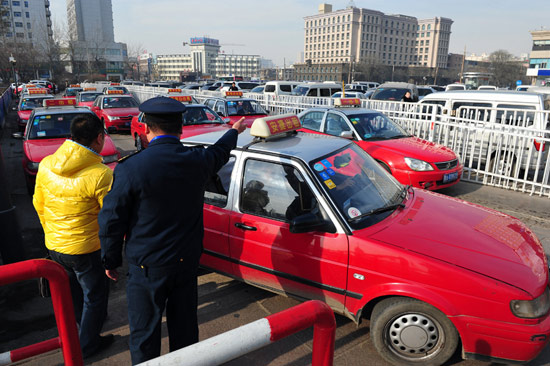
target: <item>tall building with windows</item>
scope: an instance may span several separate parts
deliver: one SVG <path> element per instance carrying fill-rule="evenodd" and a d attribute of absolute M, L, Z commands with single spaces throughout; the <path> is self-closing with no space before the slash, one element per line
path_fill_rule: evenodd
<path fill-rule="evenodd" d="M 378 11 L 350 6 L 345 9 L 333 11 L 331 4 L 320 4 L 318 14 L 305 17 L 304 54 L 305 61 L 310 60 L 314 64 L 332 64 L 358 62 L 377 63 L 398 66 L 417 66 L 446 68 L 447 60 L 452 21 L 451 19 L 439 17 L 422 20 L 406 15 L 388 15 Z"/>
<path fill-rule="evenodd" d="M 79 74 L 103 74 L 108 79 L 122 79 L 125 73 L 124 67 L 127 62 L 127 44 L 115 42 L 112 6 L 111 0 L 67 0 L 67 14 L 70 39 L 71 44 L 69 50 L 72 54 L 68 56 L 72 59 L 73 72 Z"/>
<path fill-rule="evenodd" d="M 39 52 L 45 52 L 52 41 L 53 33 L 49 0 L 27 0 L 23 1 L 15 0 L 1 0 L 0 7 L 2 22 L 1 29 L 1 40 L 5 43 L 25 43 L 29 44 Z"/>
<path fill-rule="evenodd" d="M 541 85 L 550 86 L 550 30 L 540 30 L 536 31 L 531 31 L 533 42 L 532 49 L 529 58 L 529 67 L 526 75 L 531 77 L 531 81 L 533 85 Z"/>
<path fill-rule="evenodd" d="M 209 77 L 214 78 L 224 76 L 241 76 L 247 79 L 260 77 L 260 69 L 261 59 L 259 55 L 239 55 L 220 53 L 221 46 L 218 40 L 206 37 L 194 37 L 188 42 L 183 42 L 190 45 L 190 54 L 157 55 L 157 69 L 160 76 L 161 80 L 181 80 L 182 74 L 195 73 L 203 77 Z"/>

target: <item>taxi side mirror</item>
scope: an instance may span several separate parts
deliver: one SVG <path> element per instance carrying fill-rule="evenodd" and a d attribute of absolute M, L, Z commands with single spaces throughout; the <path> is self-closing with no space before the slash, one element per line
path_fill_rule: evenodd
<path fill-rule="evenodd" d="M 317 231 L 335 233 L 336 229 L 332 222 L 319 218 L 318 216 L 311 213 L 307 213 L 302 215 L 297 216 L 290 221 L 289 229 L 291 233 L 303 233 Z"/>
<path fill-rule="evenodd" d="M 354 138 L 353 133 L 352 131 L 344 131 L 340 133 L 340 137 L 348 139 L 352 139 Z"/>
<path fill-rule="evenodd" d="M 23 139 L 23 134 L 20 132 L 14 132 L 16 133 L 12 133 L 12 138 L 17 139 Z"/>
<path fill-rule="evenodd" d="M 231 119 L 229 118 L 223 118 L 223 122 L 228 123 L 232 122 L 231 121 Z"/>

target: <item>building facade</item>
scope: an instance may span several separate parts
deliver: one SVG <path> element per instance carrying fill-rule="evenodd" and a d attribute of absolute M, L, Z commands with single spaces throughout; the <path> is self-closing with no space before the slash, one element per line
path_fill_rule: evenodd
<path fill-rule="evenodd" d="M 49 0 L 28 0 L 24 1 L 12 0 L 1 0 L 0 5 L 2 24 L 1 30 L 3 43 L 25 43 L 30 45 L 38 51 L 46 51 L 53 40 L 53 36 L 51 16 Z"/>
<path fill-rule="evenodd" d="M 127 44 L 115 42 L 112 6 L 111 0 L 67 0 L 67 13 L 70 42 L 68 48 L 72 62 L 73 73 L 84 74 L 103 74 L 108 79 L 122 79 L 125 73 L 125 65 L 127 61 Z"/>
<path fill-rule="evenodd" d="M 531 31 L 533 42 L 532 49 L 529 58 L 529 67 L 527 70 L 527 76 L 531 77 L 531 83 L 534 85 L 541 85 L 550 86 L 550 30 L 542 30 L 538 31 Z"/>
<path fill-rule="evenodd" d="M 158 55 L 156 65 L 160 80 L 183 80 L 182 77 L 191 73 L 195 73 L 203 78 L 214 78 L 224 76 L 241 76 L 246 79 L 258 78 L 260 75 L 260 69 L 261 59 L 259 55 L 237 55 L 220 53 L 221 46 L 218 40 L 205 37 L 195 37 L 190 39 L 190 42 L 183 42 L 190 45 L 190 54 L 182 54 Z"/>
<path fill-rule="evenodd" d="M 304 53 L 305 61 L 310 60 L 314 64 L 363 62 L 399 66 L 417 66 L 446 68 L 447 60 L 452 21 L 451 19 L 439 17 L 421 20 L 411 16 L 401 15 L 387 15 L 378 11 L 350 6 L 345 9 L 333 11 L 331 4 L 320 4 L 318 14 L 305 17 Z"/>

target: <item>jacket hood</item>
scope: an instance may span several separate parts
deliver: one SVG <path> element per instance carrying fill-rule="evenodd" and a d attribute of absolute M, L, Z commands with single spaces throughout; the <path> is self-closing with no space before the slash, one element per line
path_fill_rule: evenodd
<path fill-rule="evenodd" d="M 91 150 L 71 140 L 66 140 L 52 156 L 48 163 L 50 170 L 56 174 L 63 176 L 70 176 L 92 165 L 102 162 L 102 157 Z"/>

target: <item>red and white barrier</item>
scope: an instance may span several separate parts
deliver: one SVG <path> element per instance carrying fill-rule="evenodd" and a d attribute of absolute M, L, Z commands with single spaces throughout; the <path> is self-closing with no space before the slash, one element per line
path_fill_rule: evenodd
<path fill-rule="evenodd" d="M 333 312 L 328 305 L 320 301 L 313 300 L 301 304 L 294 307 L 243 326 L 179 350 L 164 355 L 140 364 L 140 366 L 183 366 L 187 365 L 200 366 L 210 366 L 219 365 L 270 344 L 313 325 L 314 327 L 312 358 L 312 366 L 333 366 L 335 333 L 336 325 Z"/>

